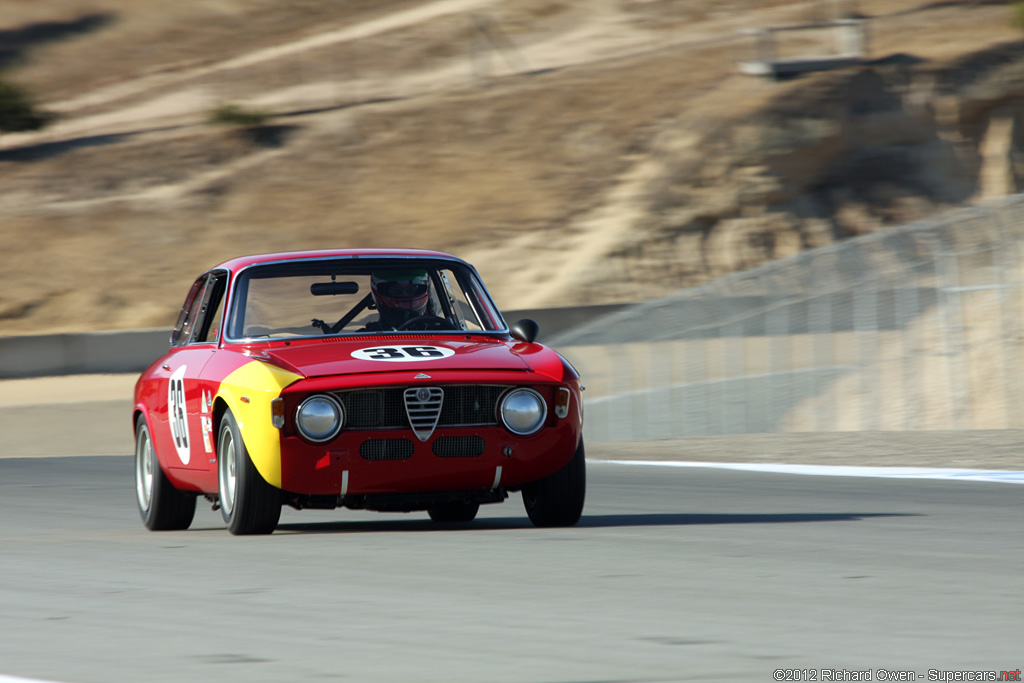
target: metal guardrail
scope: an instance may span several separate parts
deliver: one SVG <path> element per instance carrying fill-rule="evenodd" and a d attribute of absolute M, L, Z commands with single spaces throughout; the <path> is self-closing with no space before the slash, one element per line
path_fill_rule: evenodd
<path fill-rule="evenodd" d="M 751 433 L 837 431 L 1024 428 L 1024 391 L 1022 385 L 1024 326 L 1024 196 L 1019 195 L 979 207 L 957 210 L 935 218 L 807 252 L 618 312 L 550 339 L 587 378 L 586 432 L 593 441 L 641 440 Z"/>

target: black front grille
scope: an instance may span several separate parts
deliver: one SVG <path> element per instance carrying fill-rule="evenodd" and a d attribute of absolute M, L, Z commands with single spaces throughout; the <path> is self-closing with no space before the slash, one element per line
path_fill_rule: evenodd
<path fill-rule="evenodd" d="M 366 460 L 373 461 L 403 460 L 412 457 L 414 450 L 414 444 L 406 439 L 371 439 L 363 442 L 360 446 L 360 456 Z"/>
<path fill-rule="evenodd" d="M 345 430 L 406 429 L 410 427 L 405 406 L 404 393 L 408 386 L 379 389 L 365 389 L 337 392 L 336 396 L 343 404 L 345 411 Z M 499 396 L 507 387 L 491 385 L 453 385 L 439 387 L 445 392 L 437 427 L 493 426 L 497 424 L 496 407 Z"/>
<path fill-rule="evenodd" d="M 444 458 L 468 458 L 477 457 L 483 454 L 485 450 L 485 442 L 483 438 L 478 436 L 466 436 L 452 437 L 440 436 L 433 442 L 432 449 L 436 456 Z"/>
<path fill-rule="evenodd" d="M 353 430 L 368 429 L 398 429 L 408 427 L 402 394 L 403 389 L 390 389 L 376 390 L 357 390 L 337 394 L 345 409 L 345 429 Z"/>
<path fill-rule="evenodd" d="M 457 386 L 443 387 L 445 394 L 438 427 L 461 426 L 488 426 L 497 424 L 496 408 L 499 397 L 508 387 L 488 385 L 461 385 Z"/>

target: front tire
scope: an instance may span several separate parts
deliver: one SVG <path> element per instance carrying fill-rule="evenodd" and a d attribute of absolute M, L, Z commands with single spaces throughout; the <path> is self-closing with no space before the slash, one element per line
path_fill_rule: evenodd
<path fill-rule="evenodd" d="M 156 455 L 151 434 L 145 417 L 141 416 L 137 419 L 135 435 L 135 470 L 137 501 L 141 517 L 146 528 L 153 531 L 182 530 L 189 527 L 194 517 L 196 505 L 196 494 L 176 489 L 163 472 Z"/>
<path fill-rule="evenodd" d="M 523 487 L 522 494 L 524 505 L 531 522 L 538 527 L 563 527 L 575 525 L 580 519 L 584 505 L 586 484 L 584 443 L 582 437 L 573 457 L 565 467 L 546 478 Z"/>
<path fill-rule="evenodd" d="M 281 512 L 281 501 L 280 490 L 267 483 L 254 466 L 242 439 L 236 421 L 229 409 L 222 418 L 218 432 L 217 451 L 219 492 L 221 513 L 229 531 L 235 535 L 264 534 L 272 533 L 278 524 Z"/>

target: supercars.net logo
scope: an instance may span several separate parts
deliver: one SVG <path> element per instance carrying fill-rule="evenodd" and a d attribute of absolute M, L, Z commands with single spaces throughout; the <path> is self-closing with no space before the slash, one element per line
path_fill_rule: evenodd
<path fill-rule="evenodd" d="M 773 673 L 774 680 L 779 681 L 916 681 L 920 680 L 949 682 L 956 681 L 1021 681 L 1021 669 L 996 671 L 992 670 L 944 670 L 930 669 L 924 674 L 909 670 L 869 669 L 857 670 L 822 668 L 823 669 L 776 669 Z"/>

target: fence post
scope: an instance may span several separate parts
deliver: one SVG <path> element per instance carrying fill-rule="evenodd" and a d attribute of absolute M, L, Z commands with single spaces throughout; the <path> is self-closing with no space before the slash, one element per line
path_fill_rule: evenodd
<path fill-rule="evenodd" d="M 960 402 L 963 397 L 969 401 L 964 386 L 964 371 L 961 360 L 963 352 L 962 333 L 962 323 L 957 322 L 957 310 L 960 305 L 959 276 L 955 253 L 946 251 L 945 246 L 940 240 L 938 234 L 933 233 L 935 267 L 942 329 L 943 345 L 942 355 L 945 361 L 948 410 L 946 423 L 953 429 L 964 429 L 964 421 L 961 416 L 963 410 Z"/>

